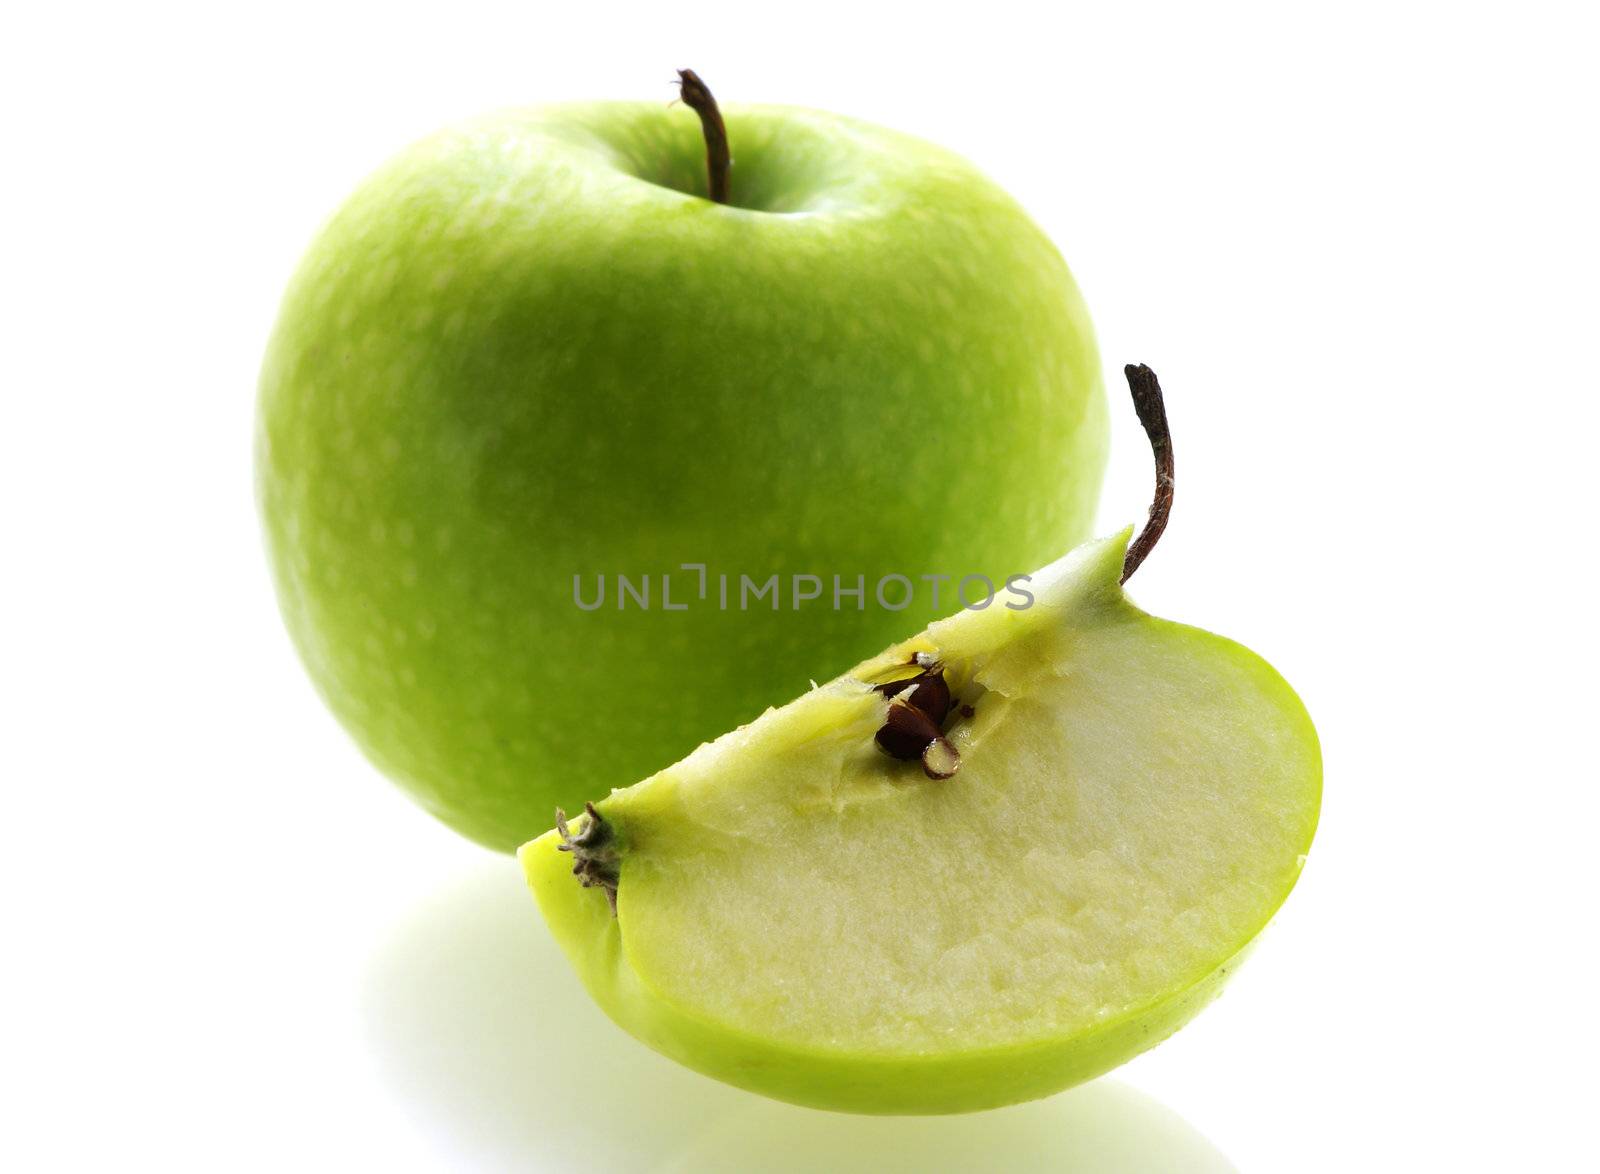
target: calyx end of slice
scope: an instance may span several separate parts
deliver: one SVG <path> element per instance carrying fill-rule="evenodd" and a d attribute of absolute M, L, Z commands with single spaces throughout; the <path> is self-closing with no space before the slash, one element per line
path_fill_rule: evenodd
<path fill-rule="evenodd" d="M 605 890 L 613 916 L 617 910 L 617 890 L 620 877 L 620 856 L 614 828 L 599 813 L 591 801 L 585 804 L 584 823 L 576 833 L 571 830 L 564 811 L 558 807 L 555 812 L 556 830 L 561 840 L 556 850 L 570 853 L 574 860 L 572 871 L 583 888 L 599 887 Z"/>

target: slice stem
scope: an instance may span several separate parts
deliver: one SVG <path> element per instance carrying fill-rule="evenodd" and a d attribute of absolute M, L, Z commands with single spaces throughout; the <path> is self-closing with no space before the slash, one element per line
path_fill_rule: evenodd
<path fill-rule="evenodd" d="M 1150 441 L 1156 465 L 1155 495 L 1145 525 L 1127 549 L 1120 582 L 1126 583 L 1156 545 L 1167 525 L 1174 497 L 1174 461 L 1169 427 L 1164 406 L 1163 394 L 1156 375 L 1149 367 L 1142 364 L 1128 364 L 1124 369 L 1138 417 Z"/>

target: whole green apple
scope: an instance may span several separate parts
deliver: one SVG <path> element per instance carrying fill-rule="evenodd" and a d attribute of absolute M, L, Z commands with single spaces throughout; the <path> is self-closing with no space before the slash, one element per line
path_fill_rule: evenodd
<path fill-rule="evenodd" d="M 731 107 L 725 121 L 734 159 L 727 204 L 707 200 L 706 145 L 692 112 L 653 104 L 605 103 L 513 111 L 448 130 L 412 147 L 366 182 L 320 233 L 289 287 L 262 370 L 256 464 L 268 549 L 287 626 L 322 696 L 373 761 L 438 817 L 477 841 L 507 851 L 549 826 L 550 812 L 650 774 L 712 737 L 956 607 L 963 576 L 999 582 L 1085 536 L 1102 478 L 1106 423 L 1098 360 L 1085 305 L 1056 249 L 1014 202 L 961 158 L 903 134 L 800 108 Z"/>

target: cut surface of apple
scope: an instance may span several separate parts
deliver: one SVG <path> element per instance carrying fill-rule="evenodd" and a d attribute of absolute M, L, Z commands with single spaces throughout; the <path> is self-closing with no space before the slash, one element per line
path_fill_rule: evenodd
<path fill-rule="evenodd" d="M 1316 732 L 1295 693 L 1265 661 L 1230 640 L 1141 613 L 1118 585 L 1128 534 L 1086 544 L 1032 578 L 1033 606 L 964 611 L 603 801 L 573 823 L 579 847 L 554 830 L 523 847 L 520 860 L 546 919 L 594 997 L 615 1021 L 647 1044 L 697 1070 L 770 1096 L 819 1107 L 881 1113 L 963 1112 L 1042 1096 L 1101 1073 L 1165 1038 L 1204 1005 L 1295 884 L 1317 823 L 1322 775 Z M 883 753 L 873 739 L 899 697 L 878 686 L 919 672 L 936 664 L 955 699 L 944 733 L 960 767 L 943 780 Z M 573 858 L 615 881 L 615 914 L 603 886 L 579 887 Z"/>

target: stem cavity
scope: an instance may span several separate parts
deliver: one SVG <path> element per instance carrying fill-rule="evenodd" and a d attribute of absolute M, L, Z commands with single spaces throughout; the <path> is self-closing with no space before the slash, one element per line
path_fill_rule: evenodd
<path fill-rule="evenodd" d="M 1155 373 L 1148 366 L 1129 364 L 1124 369 L 1138 417 L 1149 439 L 1155 460 L 1156 470 L 1155 494 L 1145 525 L 1127 549 L 1120 582 L 1125 584 L 1156 545 L 1168 522 L 1174 495 L 1174 463 L 1170 432 L 1165 411 L 1162 391 Z"/>
<path fill-rule="evenodd" d="M 731 160 L 726 129 L 717 103 L 711 91 L 692 69 L 678 70 L 681 100 L 699 116 L 706 147 L 709 196 L 715 202 L 726 205 L 729 201 L 729 172 Z"/>

